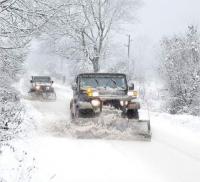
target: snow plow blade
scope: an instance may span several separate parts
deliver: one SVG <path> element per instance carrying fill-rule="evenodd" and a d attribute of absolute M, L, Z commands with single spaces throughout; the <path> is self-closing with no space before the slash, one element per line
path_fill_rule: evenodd
<path fill-rule="evenodd" d="M 43 93 L 39 94 L 32 92 L 34 93 L 28 93 L 28 96 L 23 97 L 28 100 L 32 100 L 47 101 L 56 101 L 56 93 L 55 92 L 51 93 Z"/>
<path fill-rule="evenodd" d="M 146 120 L 132 121 L 129 120 L 130 126 L 130 127 L 132 131 L 133 137 L 134 135 L 142 138 L 143 138 L 147 140 L 151 140 L 151 134 L 152 136 L 151 131 L 150 120 Z"/>
<path fill-rule="evenodd" d="M 112 118 L 110 119 L 99 117 L 101 118 L 95 118 L 89 119 L 83 118 L 79 118 L 74 122 L 67 124 L 67 132 L 73 137 L 81 139 L 90 139 L 94 138 L 103 139 L 126 140 L 135 140 L 150 141 L 151 139 L 151 135 L 150 120 L 139 120 L 123 118 L 117 119 L 118 120 Z"/>

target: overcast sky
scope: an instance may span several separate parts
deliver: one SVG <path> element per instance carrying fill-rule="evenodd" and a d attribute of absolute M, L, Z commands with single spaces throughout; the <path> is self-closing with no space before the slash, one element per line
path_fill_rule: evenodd
<path fill-rule="evenodd" d="M 142 8 L 138 10 L 138 17 L 139 23 L 134 26 L 135 31 L 133 32 L 137 32 L 137 35 L 144 35 L 157 40 L 158 39 L 164 35 L 168 35 L 173 33 L 177 33 L 185 31 L 188 25 L 194 24 L 200 26 L 200 0 L 143 0 L 144 4 Z"/>
<path fill-rule="evenodd" d="M 187 26 L 192 24 L 198 26 L 200 30 L 200 0 L 143 0 L 143 6 L 138 9 L 137 16 L 138 22 L 134 24 L 127 27 L 127 31 L 124 33 L 123 38 L 120 42 L 127 42 L 127 38 L 126 34 L 130 34 L 132 39 L 131 48 L 131 57 L 135 62 L 135 66 L 139 73 L 143 70 L 153 70 L 152 66 L 159 64 L 158 60 L 159 46 L 159 42 L 163 36 L 167 36 L 175 34 L 183 33 L 187 30 Z"/>
<path fill-rule="evenodd" d="M 151 70 L 153 66 L 157 64 L 157 53 L 160 52 L 156 49 L 159 47 L 159 40 L 164 36 L 176 34 L 187 31 L 187 26 L 193 24 L 198 25 L 200 30 L 200 0 L 141 0 L 144 2 L 142 7 L 137 10 L 137 16 L 138 22 L 132 25 L 124 24 L 125 28 L 118 35 L 113 37 L 118 42 L 118 46 L 121 45 L 119 53 L 124 55 L 125 58 L 127 54 L 127 47 L 123 46 L 127 44 L 127 34 L 130 34 L 132 39 L 130 56 L 135 62 L 135 66 L 138 72 L 144 73 L 141 71 L 150 69 Z M 34 58 L 34 52 L 32 56 Z"/>

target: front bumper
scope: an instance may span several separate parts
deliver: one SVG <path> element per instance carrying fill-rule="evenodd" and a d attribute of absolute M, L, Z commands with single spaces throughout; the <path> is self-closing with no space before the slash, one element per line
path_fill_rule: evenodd
<path fill-rule="evenodd" d="M 98 100 L 99 99 L 102 101 L 116 100 L 123 101 L 130 101 L 134 99 L 136 99 L 136 97 L 128 96 L 126 95 L 122 96 L 104 95 L 106 96 L 100 95 L 102 96 L 98 96 Z"/>
<path fill-rule="evenodd" d="M 29 93 L 43 94 L 44 93 L 55 93 L 54 90 L 30 90 Z"/>
<path fill-rule="evenodd" d="M 125 105 L 118 108 L 117 106 L 117 108 L 122 110 L 126 109 L 129 110 L 133 110 L 133 109 L 135 110 L 140 109 L 140 103 L 135 99 L 133 99 L 133 97 L 127 99 L 127 97 L 123 97 L 115 99 L 117 98 L 113 97 L 109 97 L 109 100 L 108 97 L 101 98 L 97 97 L 99 98 L 94 98 L 94 100 L 98 99 L 101 103 L 98 107 L 97 105 L 96 107 L 91 104 L 91 102 L 92 98 L 90 101 L 79 101 L 77 105 L 80 110 L 90 110 L 90 109 L 95 111 L 100 110 L 102 110 L 102 108 L 104 104 L 105 101 L 105 103 L 111 101 L 113 101 L 114 100 L 118 102 L 122 101 L 126 101 L 129 103 Z"/>

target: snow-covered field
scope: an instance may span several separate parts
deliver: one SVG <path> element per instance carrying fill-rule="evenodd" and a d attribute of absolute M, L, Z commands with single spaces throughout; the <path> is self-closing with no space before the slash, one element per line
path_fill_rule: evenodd
<path fill-rule="evenodd" d="M 67 131 L 66 125 L 70 121 L 69 112 L 69 102 L 72 94 L 70 88 L 62 86 L 56 85 L 56 90 L 58 98 L 56 102 L 47 102 L 23 100 L 27 108 L 29 115 L 29 131 L 11 142 L 14 147 L 15 153 L 7 146 L 3 147 L 0 156 L 0 181 L 14 182 L 22 181 L 25 182 L 86 182 L 134 182 L 200 182 L 200 118 L 187 115 L 171 115 L 163 113 L 150 112 L 152 129 L 152 142 L 97 139 L 76 139 L 71 137 Z M 143 110 L 140 114 L 144 115 Z"/>

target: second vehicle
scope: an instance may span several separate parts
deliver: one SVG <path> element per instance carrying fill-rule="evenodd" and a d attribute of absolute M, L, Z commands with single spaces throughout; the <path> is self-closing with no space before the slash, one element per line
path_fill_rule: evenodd
<path fill-rule="evenodd" d="M 53 83 L 53 82 L 49 76 L 32 76 L 32 78 L 30 82 L 31 83 L 31 87 L 28 93 L 29 93 L 29 94 L 33 99 L 36 98 L 47 100 L 56 100 L 56 94 L 54 89 L 52 85 Z"/>

